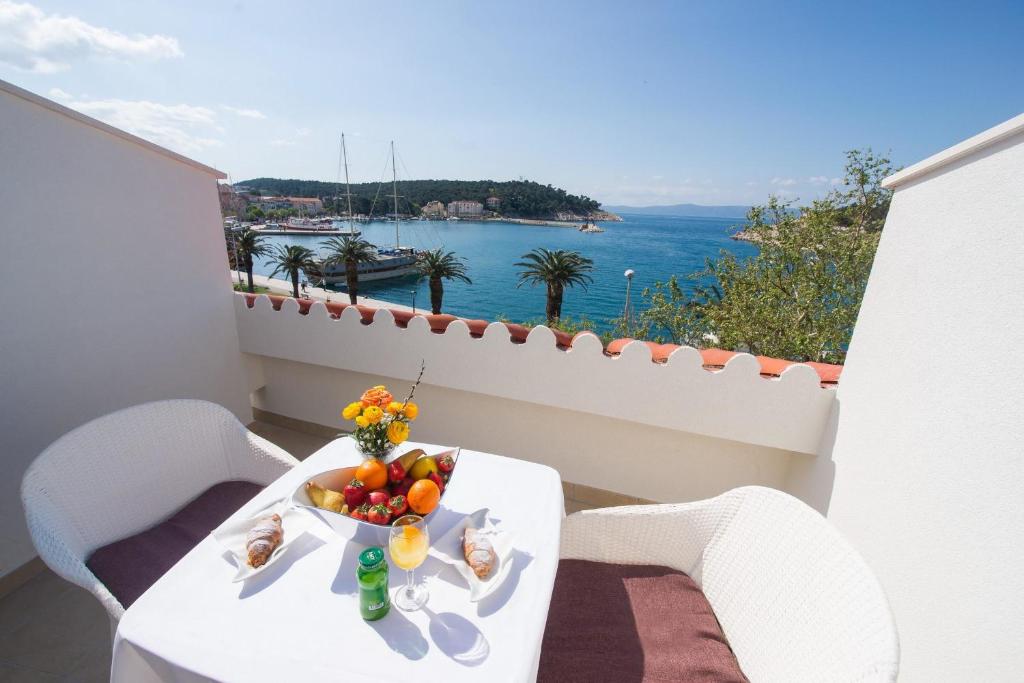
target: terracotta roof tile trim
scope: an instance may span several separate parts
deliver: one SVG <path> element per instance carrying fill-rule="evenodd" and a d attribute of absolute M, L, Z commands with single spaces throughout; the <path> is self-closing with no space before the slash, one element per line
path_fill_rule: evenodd
<path fill-rule="evenodd" d="M 442 334 L 453 321 L 462 320 L 468 327 L 473 338 L 480 338 L 489 324 L 486 320 L 461 318 L 446 314 L 424 314 L 389 308 L 397 326 L 405 329 L 413 316 L 425 318 L 434 333 Z M 722 369 L 738 352 L 712 348 L 699 350 L 705 370 L 714 372 Z M 756 356 L 762 377 L 769 379 L 778 378 L 788 367 L 800 363 L 764 356 Z M 839 365 L 810 362 L 804 362 L 817 373 L 823 387 L 829 388 L 837 386 L 843 366 Z M 653 363 L 664 363 L 680 345 L 643 341 L 651 350 Z M 293 297 L 243 293 L 248 307 L 252 309 L 258 296 L 267 296 L 274 310 L 279 310 L 284 301 Z M 519 344 L 524 343 L 531 329 L 512 323 L 504 323 L 511 336 L 511 342 Z M 630 342 L 637 341 L 629 337 L 612 340 L 605 348 L 605 354 L 617 357 Z M 590 333 L 582 332 L 575 336 L 553 329 L 558 349 L 568 350 L 579 335 Z M 355 304 L 363 324 L 368 325 L 373 323 L 378 308 Z M 354 306 L 341 302 L 324 302 L 331 318 L 338 319 L 345 309 Z M 306 315 L 317 300 L 306 299 L 297 299 L 300 314 Z"/>

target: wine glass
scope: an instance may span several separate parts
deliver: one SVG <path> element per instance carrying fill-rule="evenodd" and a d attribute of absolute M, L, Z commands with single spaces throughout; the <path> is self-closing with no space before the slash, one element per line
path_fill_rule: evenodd
<path fill-rule="evenodd" d="M 407 570 L 407 581 L 405 586 L 398 589 L 392 603 L 405 611 L 414 611 L 420 609 L 427 601 L 429 595 L 425 585 L 416 585 L 414 579 L 414 570 L 423 563 L 427 556 L 429 545 L 429 536 L 426 524 L 421 516 L 409 514 L 395 520 L 390 530 L 389 549 L 392 560 L 398 567 Z"/>

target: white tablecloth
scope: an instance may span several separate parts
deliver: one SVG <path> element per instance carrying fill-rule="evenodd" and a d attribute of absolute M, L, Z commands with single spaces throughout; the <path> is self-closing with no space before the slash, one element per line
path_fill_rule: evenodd
<path fill-rule="evenodd" d="M 431 594 L 425 609 L 410 614 L 393 607 L 384 619 L 369 624 L 360 618 L 355 573 L 360 546 L 346 543 L 320 521 L 268 570 L 244 583 L 230 583 L 236 570 L 212 536 L 201 542 L 127 610 L 118 626 L 114 644 L 111 678 L 114 682 L 221 680 L 226 681 L 395 681 L 421 683 L 432 681 L 517 681 L 534 679 L 558 560 L 560 528 L 564 510 L 560 478 L 553 469 L 532 463 L 463 449 L 457 462 L 458 471 L 428 529 L 437 539 L 465 515 L 485 506 L 515 538 L 514 563 L 503 584 L 479 603 L 469 603 L 466 584 L 454 568 L 430 557 L 416 572 L 425 577 Z M 235 516 L 251 514 L 274 500 L 290 496 L 294 488 L 318 472 L 354 464 L 361 460 L 347 437 L 326 445 L 243 507 Z M 391 590 L 403 584 L 405 573 L 392 565 L 390 575 Z"/>

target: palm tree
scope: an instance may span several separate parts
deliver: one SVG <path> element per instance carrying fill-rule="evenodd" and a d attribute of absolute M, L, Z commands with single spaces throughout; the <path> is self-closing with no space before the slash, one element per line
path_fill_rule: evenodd
<path fill-rule="evenodd" d="M 271 252 L 269 246 L 265 243 L 262 235 L 251 229 L 247 229 L 236 237 L 235 246 L 238 257 L 242 262 L 248 278 L 248 292 L 254 293 L 253 277 L 254 257 L 262 257 Z"/>
<path fill-rule="evenodd" d="M 443 279 L 452 280 L 460 280 L 468 284 L 473 284 L 466 274 L 466 267 L 462 258 L 456 256 L 454 252 L 444 252 L 439 247 L 438 249 L 425 251 L 419 254 L 417 266 L 422 276 L 429 279 L 432 312 L 436 315 L 441 313 L 443 294 Z"/>
<path fill-rule="evenodd" d="M 357 302 L 358 284 L 358 264 L 363 263 L 370 263 L 377 260 L 376 248 L 370 243 L 358 237 L 347 235 L 339 238 L 334 237 L 323 244 L 328 254 L 323 265 L 340 264 L 345 264 L 346 284 L 350 301 L 354 306 Z"/>
<path fill-rule="evenodd" d="M 581 286 L 585 291 L 587 284 L 593 281 L 589 273 L 593 268 L 593 261 L 575 251 L 557 250 L 550 250 L 543 248 L 538 248 L 522 256 L 524 260 L 513 265 L 525 269 L 520 272 L 517 288 L 526 283 L 533 285 L 544 283 L 547 288 L 546 317 L 549 324 L 561 318 L 562 301 L 565 287 Z"/>
<path fill-rule="evenodd" d="M 293 295 L 297 300 L 299 296 L 299 274 L 307 269 L 315 267 L 314 254 L 310 249 L 297 245 L 274 245 L 274 250 L 271 255 L 271 263 L 276 266 L 271 274 L 271 278 L 279 273 L 286 274 L 291 280 L 293 288 Z"/>

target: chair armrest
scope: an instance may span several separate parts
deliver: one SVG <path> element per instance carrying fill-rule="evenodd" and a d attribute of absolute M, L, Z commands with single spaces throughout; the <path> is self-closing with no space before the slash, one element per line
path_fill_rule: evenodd
<path fill-rule="evenodd" d="M 728 495 L 714 499 L 684 504 L 665 504 L 616 507 L 581 511 L 568 516 L 563 522 L 561 540 L 561 559 L 578 559 L 619 564 L 653 564 L 671 567 L 689 574 L 699 582 L 699 577 L 692 574 L 699 570 L 703 551 L 715 532 L 736 510 Z"/>
<path fill-rule="evenodd" d="M 45 493 L 35 491 L 23 485 L 22 492 L 23 501 L 36 496 L 36 506 L 25 505 L 27 526 L 40 558 L 52 571 L 62 578 L 90 592 L 99 600 L 115 623 L 120 619 L 125 610 L 119 601 L 88 568 L 83 557 L 64 542 L 65 535 L 72 532 L 63 528 L 65 522 L 57 516 L 56 512 L 44 497 Z"/>
<path fill-rule="evenodd" d="M 267 486 L 299 464 L 299 460 L 275 444 L 243 428 L 248 452 L 234 465 L 242 477 Z"/>

